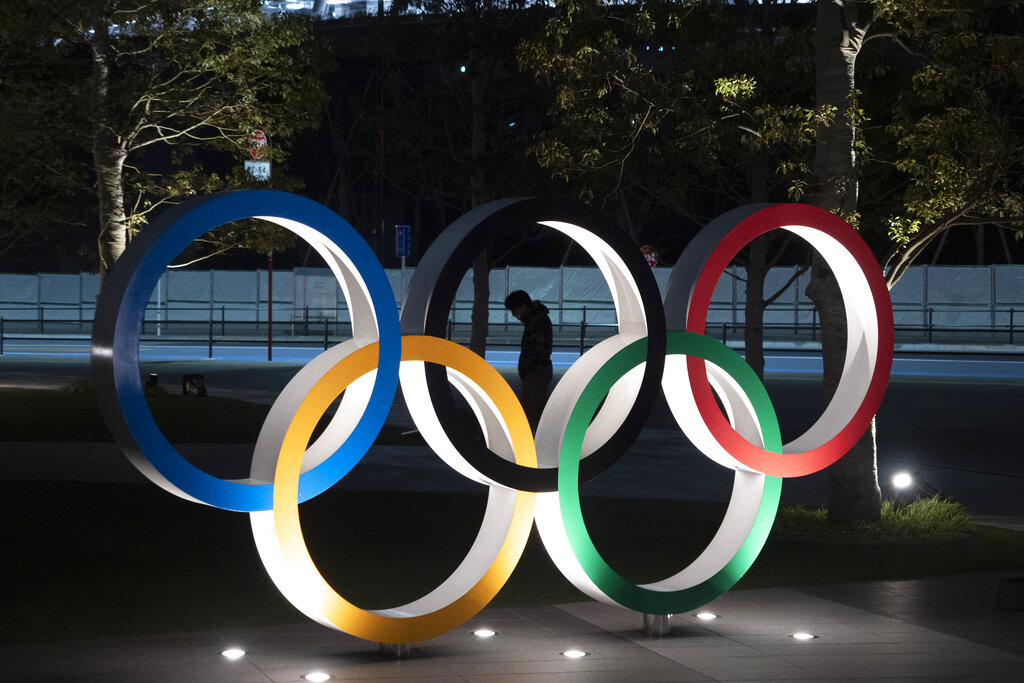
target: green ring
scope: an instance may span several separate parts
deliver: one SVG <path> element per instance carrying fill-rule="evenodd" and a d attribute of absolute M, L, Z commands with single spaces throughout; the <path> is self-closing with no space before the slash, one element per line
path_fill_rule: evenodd
<path fill-rule="evenodd" d="M 779 503 L 782 478 L 766 476 L 762 496 L 754 522 L 743 544 L 729 562 L 712 577 L 697 585 L 676 591 L 658 591 L 645 588 L 624 579 L 608 566 L 593 544 L 582 516 L 579 489 L 579 464 L 585 433 L 595 413 L 612 386 L 628 372 L 646 360 L 647 340 L 641 339 L 622 349 L 603 366 L 587 385 L 570 416 L 560 451 L 558 481 L 559 504 L 567 537 L 581 567 L 597 588 L 614 601 L 630 609 L 649 614 L 667 614 L 684 612 L 705 604 L 730 589 L 750 567 L 763 547 L 771 529 Z M 667 353 L 695 356 L 717 365 L 737 382 L 752 404 L 763 435 L 765 450 L 782 453 L 781 436 L 777 418 L 766 390 L 757 375 L 740 356 L 723 344 L 707 336 L 688 332 L 668 332 Z"/>

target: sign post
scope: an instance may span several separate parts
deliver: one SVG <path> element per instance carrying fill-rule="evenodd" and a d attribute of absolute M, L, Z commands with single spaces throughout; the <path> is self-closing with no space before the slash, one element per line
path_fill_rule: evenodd
<path fill-rule="evenodd" d="M 406 259 L 411 253 L 411 226 L 407 225 L 395 225 L 395 239 L 396 257 L 401 258 L 401 275 L 400 304 L 404 305 L 405 299 L 405 281 Z"/>
<path fill-rule="evenodd" d="M 267 256 L 268 270 L 268 296 L 267 357 L 268 362 L 272 360 L 273 326 L 273 261 L 272 252 Z"/>

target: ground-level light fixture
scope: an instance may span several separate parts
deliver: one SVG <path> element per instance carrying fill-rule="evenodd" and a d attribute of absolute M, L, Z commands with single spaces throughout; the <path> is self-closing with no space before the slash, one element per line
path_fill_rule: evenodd
<path fill-rule="evenodd" d="M 330 675 L 322 672 L 314 672 L 306 674 L 302 677 L 304 680 L 313 682 L 314 683 L 321 683 L 330 679 L 331 677 Z"/>
<path fill-rule="evenodd" d="M 484 639 L 490 638 L 496 635 L 496 632 L 490 629 L 484 628 L 473 630 L 472 634 L 479 638 Z"/>
<path fill-rule="evenodd" d="M 696 614 L 695 617 L 703 621 L 708 621 L 713 620 L 718 618 L 718 615 L 711 612 L 704 611 L 706 612 L 701 612 Z"/>
<path fill-rule="evenodd" d="M 566 657 L 572 659 L 576 659 L 586 657 L 587 653 L 581 650 L 575 649 L 571 649 L 563 652 L 561 654 Z"/>
<path fill-rule="evenodd" d="M 221 655 L 225 657 L 230 660 L 236 660 L 240 658 L 246 654 L 244 650 L 237 648 L 230 648 L 221 652 Z"/>
<path fill-rule="evenodd" d="M 912 485 L 914 480 L 911 474 L 905 471 L 901 471 L 893 475 L 892 480 L 892 485 L 897 489 L 905 489 Z"/>
<path fill-rule="evenodd" d="M 793 638 L 797 640 L 809 640 L 814 639 L 818 636 L 805 632 L 797 632 L 789 635 Z"/>

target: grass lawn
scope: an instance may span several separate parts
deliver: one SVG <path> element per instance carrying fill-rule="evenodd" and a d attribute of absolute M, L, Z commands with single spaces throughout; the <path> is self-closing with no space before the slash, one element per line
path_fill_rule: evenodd
<path fill-rule="evenodd" d="M 112 442 L 93 393 L 69 393 L 47 390 L 0 388 L 0 441 L 95 442 Z M 171 443 L 240 443 L 255 442 L 270 406 L 226 398 L 157 393 L 146 396 L 156 422 Z M 423 443 L 416 437 L 402 436 L 398 428 L 386 424 L 377 440 L 377 444 L 396 445 Z"/>
<path fill-rule="evenodd" d="M 305 619 L 280 595 L 267 576 L 254 547 L 247 515 L 186 503 L 150 485 L 23 482 L 0 482 L 0 541 L 4 550 L 0 577 L 0 642 L 51 640 L 301 622 Z M 335 488 L 302 506 L 304 535 L 321 572 L 343 596 L 364 607 L 394 606 L 411 600 L 441 582 L 459 562 L 476 533 L 484 504 L 483 495 L 342 491 Z M 814 583 L 906 578 L 970 571 L 1024 568 L 1024 534 L 983 527 L 961 540 L 925 543 L 912 541 L 877 544 L 804 542 L 773 535 L 755 565 L 737 587 L 799 586 Z M 584 499 L 584 509 L 594 540 L 611 565 L 632 581 L 650 581 L 676 572 L 700 552 L 715 530 L 725 507 L 717 503 Z M 553 603 L 585 599 L 556 570 L 535 536 L 507 585 L 492 604 L 498 606 Z"/>

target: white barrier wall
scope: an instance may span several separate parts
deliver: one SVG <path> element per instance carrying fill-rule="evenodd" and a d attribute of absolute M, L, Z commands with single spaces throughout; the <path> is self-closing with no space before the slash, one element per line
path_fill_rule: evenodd
<path fill-rule="evenodd" d="M 924 326 L 930 321 L 937 327 L 1004 328 L 1009 325 L 1010 308 L 1024 312 L 1024 265 L 997 265 L 989 266 L 913 266 L 891 292 L 897 326 Z M 231 271 L 168 270 L 152 293 L 147 320 L 254 322 L 266 320 L 270 278 L 267 270 Z M 508 292 L 521 288 L 551 307 L 555 324 L 579 324 L 585 313 L 588 324 L 614 323 L 611 296 L 598 270 L 584 267 L 546 268 L 510 267 L 490 272 L 491 322 L 498 323 L 510 320 L 501 305 Z M 9 320 L 90 321 L 100 276 L 84 273 L 76 275 L 48 274 L 0 274 L 0 317 Z M 325 269 L 274 270 L 272 283 L 275 320 L 348 321 L 345 302 L 332 275 Z M 743 268 L 730 268 L 716 287 L 709 324 L 742 324 L 745 285 Z M 806 271 L 795 280 L 766 312 L 766 323 L 810 325 L 813 306 L 803 293 L 810 275 Z M 456 322 L 469 322 L 472 297 L 471 274 L 467 274 L 458 289 L 453 317 Z M 787 283 L 795 272 L 792 268 L 775 268 L 768 275 L 765 290 L 769 295 Z M 403 291 L 403 273 L 396 269 L 387 271 L 397 303 Z M 666 284 L 670 270 L 660 267 L 654 273 L 662 289 Z M 412 275 L 411 267 L 404 274 L 406 286 Z"/>

